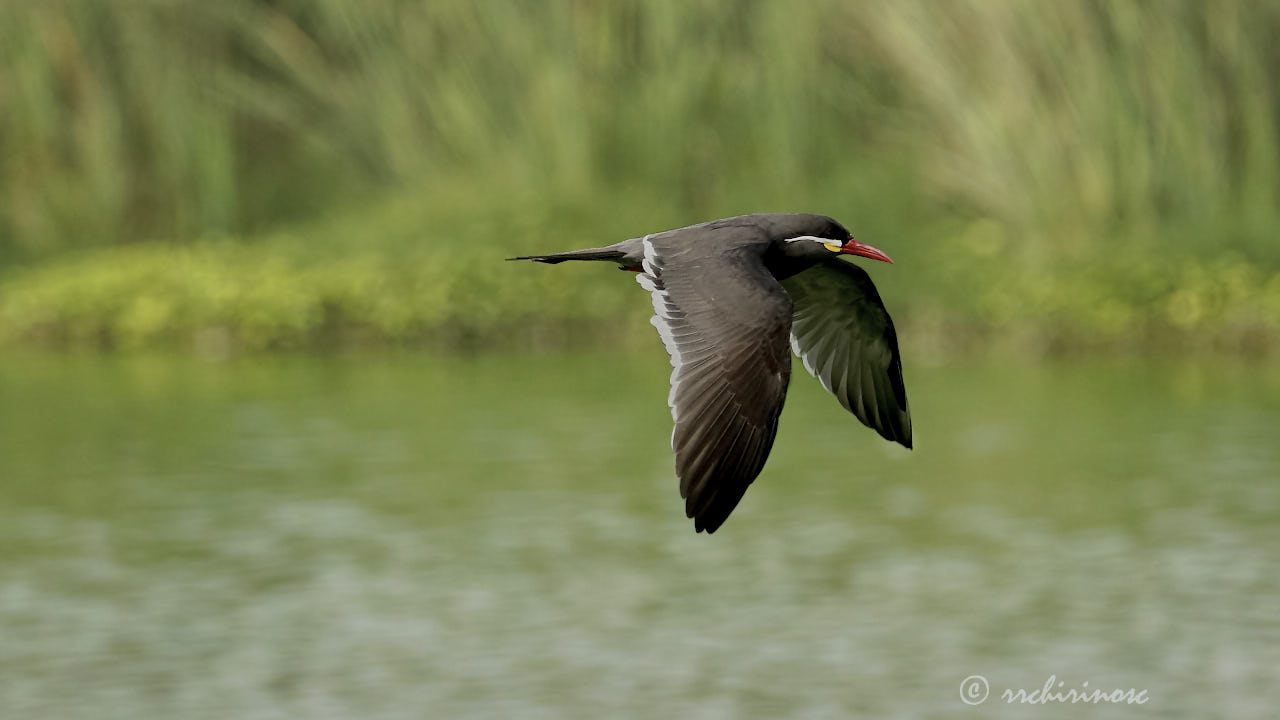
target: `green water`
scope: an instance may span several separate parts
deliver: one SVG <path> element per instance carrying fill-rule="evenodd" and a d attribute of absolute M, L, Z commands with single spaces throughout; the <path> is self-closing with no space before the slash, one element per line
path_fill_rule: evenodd
<path fill-rule="evenodd" d="M 653 351 L 612 355 L 435 359 L 423 357 L 255 358 L 216 363 L 192 359 L 25 356 L 0 359 L 0 718 L 321 718 L 904 717 L 1273 717 L 1280 695 L 1280 370 L 1262 365 L 1188 362 L 907 367 L 918 450 L 889 446 L 848 416 L 808 376 L 796 376 L 775 450 L 763 474 L 720 533 L 697 536 L 684 516 L 670 468 L 665 356 Z M 1039 689 L 1051 674 L 1073 686 L 1146 689 L 1147 706 L 1009 706 L 997 698 L 1003 688 Z M 986 675 L 992 695 L 979 710 L 960 702 L 961 679 Z"/>

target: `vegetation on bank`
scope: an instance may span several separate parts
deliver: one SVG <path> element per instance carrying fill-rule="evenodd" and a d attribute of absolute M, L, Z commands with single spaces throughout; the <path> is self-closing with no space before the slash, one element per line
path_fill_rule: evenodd
<path fill-rule="evenodd" d="M 136 244 L 72 254 L 16 272 L 0 283 L 0 343 L 180 348 L 215 354 L 237 351 L 354 345 L 424 346 L 463 349 L 649 342 L 649 304 L 631 278 L 607 264 L 588 263 L 547 266 L 502 260 L 519 252 L 566 248 L 614 239 L 585 231 L 560 235 L 561 222 L 532 227 L 467 213 L 447 221 L 445 232 L 430 229 L 439 218 L 411 195 L 345 219 L 247 241 L 227 237 L 182 244 Z M 868 263 L 908 343 L 919 351 L 944 356 L 992 344 L 1037 353 L 1078 350 L 1208 349 L 1253 353 L 1280 350 L 1280 272 L 1261 267 L 1236 251 L 1205 259 L 1185 253 L 1148 254 L 1124 249 L 1042 270 L 1007 262 L 1005 232 L 990 222 L 974 222 L 964 226 L 927 228 L 946 255 L 939 257 L 928 243 L 876 238 L 896 256 L 894 266 Z M 580 209 L 579 226 L 605 227 L 607 211 Z M 374 232 L 383 241 L 353 248 L 343 240 L 359 230 Z M 636 235 L 648 227 L 638 211 L 620 225 Z M 480 227 L 462 231 L 470 220 Z"/>
<path fill-rule="evenodd" d="M 1231 350 L 1275 348 L 1280 341 L 1280 90 L 1269 78 L 1280 62 L 1280 7 L 1251 2 L 1132 4 L 817 0 L 800 4 L 623 1 L 604 5 L 404 2 L 131 2 L 8 3 L 0 10 L 0 342 L 257 349 L 353 343 L 483 345 L 610 341 L 638 335 L 648 309 L 631 283 L 604 267 L 531 267 L 499 261 L 508 255 L 585 246 L 744 211 L 803 210 L 831 213 L 899 261 L 874 273 L 909 341 L 944 352 L 994 337 L 1032 348 L 1212 346 Z"/>

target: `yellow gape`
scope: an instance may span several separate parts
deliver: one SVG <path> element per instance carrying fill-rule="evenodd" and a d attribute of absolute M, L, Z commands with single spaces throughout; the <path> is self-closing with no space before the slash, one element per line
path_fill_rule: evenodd
<path fill-rule="evenodd" d="M 840 244 L 829 242 L 824 243 L 825 248 L 834 253 L 839 253 L 842 247 Z"/>

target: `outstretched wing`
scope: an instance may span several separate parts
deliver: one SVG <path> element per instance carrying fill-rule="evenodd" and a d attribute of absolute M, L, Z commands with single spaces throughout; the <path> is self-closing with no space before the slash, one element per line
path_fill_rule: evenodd
<path fill-rule="evenodd" d="M 792 312 L 792 300 L 763 265 L 763 248 L 768 241 L 749 228 L 724 228 L 695 239 L 669 243 L 662 235 L 645 238 L 643 272 L 636 279 L 652 296 L 655 314 L 652 320 L 670 356 L 673 369 L 668 401 L 675 423 L 672 440 L 682 497 L 686 500 L 686 515 L 695 519 L 695 530 L 713 532 L 724 522 L 763 467 L 774 440 L 790 374 L 788 343 Z"/>
<path fill-rule="evenodd" d="M 803 361 L 805 368 L 836 396 L 841 405 L 886 439 L 912 447 L 911 422 L 896 334 L 892 321 L 866 271 L 854 264 L 831 258 L 782 281 L 782 285 L 794 300 L 794 311 L 791 339 L 793 350 Z"/>

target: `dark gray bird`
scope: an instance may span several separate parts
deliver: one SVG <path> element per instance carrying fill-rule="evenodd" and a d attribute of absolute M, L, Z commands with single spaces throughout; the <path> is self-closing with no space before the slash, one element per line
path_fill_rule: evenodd
<path fill-rule="evenodd" d="M 762 469 L 773 444 L 790 376 L 789 346 L 841 405 L 886 439 L 911 448 L 911 422 L 894 325 L 866 271 L 838 257 L 844 253 L 892 263 L 884 252 L 857 241 L 840 223 L 823 215 L 764 213 L 728 218 L 626 240 L 606 247 L 509 259 L 556 263 L 571 260 L 611 261 L 638 273 L 638 283 L 651 293 L 655 315 L 651 320 L 666 347 L 673 369 L 668 400 L 675 424 L 672 440 L 681 495 L 697 531 L 714 532 L 725 520 Z"/>

